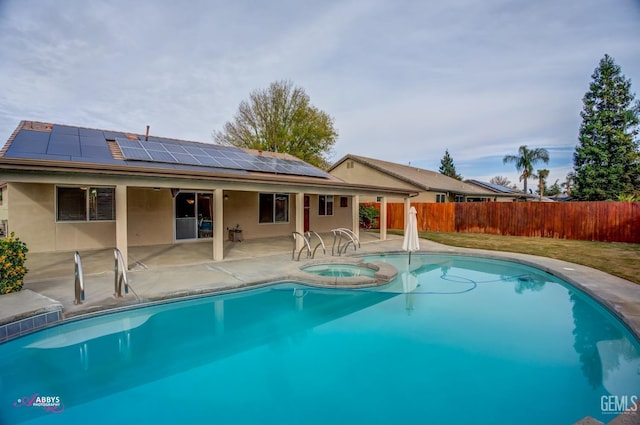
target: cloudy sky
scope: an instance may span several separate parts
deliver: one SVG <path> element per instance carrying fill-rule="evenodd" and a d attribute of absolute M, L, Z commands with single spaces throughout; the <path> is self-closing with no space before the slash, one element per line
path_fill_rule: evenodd
<path fill-rule="evenodd" d="M 535 167 L 551 169 L 550 181 L 564 181 L 576 143 L 583 97 L 599 60 L 608 52 L 632 81 L 632 91 L 640 94 L 640 0 L 444 0 L 356 0 L 191 1 L 71 0 L 0 0 L 0 141 L 4 142 L 22 119 L 35 120 L 105 129 L 144 133 L 147 123 L 153 135 L 212 142 L 212 133 L 232 118 L 240 103 L 255 89 L 265 88 L 273 81 L 286 79 L 305 89 L 313 104 L 331 115 L 340 134 L 332 160 L 351 153 L 437 170 L 446 148 L 463 177 L 485 180 L 500 174 L 518 183 L 515 166 L 502 164 L 503 155 L 516 154 L 519 146 L 544 147 L 550 151 L 551 163 Z"/>

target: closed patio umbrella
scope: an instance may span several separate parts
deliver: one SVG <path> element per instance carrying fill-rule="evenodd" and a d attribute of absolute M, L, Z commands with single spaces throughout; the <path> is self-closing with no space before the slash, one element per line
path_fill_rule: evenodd
<path fill-rule="evenodd" d="M 402 246 L 402 249 L 409 252 L 409 265 L 411 261 L 411 253 L 420 249 L 419 244 L 418 232 L 417 227 L 417 212 L 415 207 L 411 207 L 409 211 L 409 215 L 407 224 L 405 229 L 404 238 Z"/>

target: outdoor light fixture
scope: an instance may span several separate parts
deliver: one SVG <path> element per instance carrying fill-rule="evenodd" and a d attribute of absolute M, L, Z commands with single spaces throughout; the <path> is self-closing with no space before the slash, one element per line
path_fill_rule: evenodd
<path fill-rule="evenodd" d="M 229 199 L 229 195 L 225 194 L 224 193 L 223 199 L 224 197 L 224 201 L 227 201 Z"/>

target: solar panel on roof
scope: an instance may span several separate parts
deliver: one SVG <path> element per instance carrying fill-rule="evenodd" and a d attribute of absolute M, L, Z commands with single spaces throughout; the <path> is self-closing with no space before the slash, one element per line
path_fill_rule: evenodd
<path fill-rule="evenodd" d="M 245 169 L 241 167 L 235 162 L 235 161 L 229 158 L 217 158 L 218 162 L 220 163 L 222 167 L 236 169 Z"/>
<path fill-rule="evenodd" d="M 216 159 L 210 156 L 196 156 L 197 159 L 201 164 L 209 166 L 219 167 L 222 165 Z"/>
<path fill-rule="evenodd" d="M 167 152 L 167 150 L 163 144 L 162 143 L 152 142 L 143 142 L 144 144 L 140 145 L 144 148 L 149 151 L 154 151 Z"/>
<path fill-rule="evenodd" d="M 88 146 L 81 146 L 81 157 L 98 158 L 112 158 L 110 151 L 107 147 L 87 145 Z"/>
<path fill-rule="evenodd" d="M 164 144 L 165 148 L 170 152 L 175 153 L 187 153 L 187 151 L 181 146 L 173 144 Z"/>
<path fill-rule="evenodd" d="M 66 126 L 60 125 L 53 125 L 51 132 L 53 134 L 66 134 L 79 136 L 79 128 L 75 127 Z"/>
<path fill-rule="evenodd" d="M 201 148 L 189 146 L 185 146 L 185 149 L 190 153 L 193 155 L 206 155 L 206 153 Z"/>
<path fill-rule="evenodd" d="M 81 147 L 86 146 L 101 146 L 106 147 L 105 138 L 101 135 L 100 137 L 94 136 L 85 136 L 81 135 L 80 138 L 80 143 Z"/>
<path fill-rule="evenodd" d="M 179 164 L 201 165 L 200 164 L 191 154 L 185 153 L 172 152 L 173 157 L 178 161 L 178 165 Z"/>
<path fill-rule="evenodd" d="M 152 159 L 146 150 L 133 148 L 121 147 L 121 150 L 125 159 L 148 160 Z"/>
<path fill-rule="evenodd" d="M 50 134 L 45 132 L 26 130 L 22 130 L 15 137 L 7 153 L 7 156 L 11 156 L 16 153 L 38 153 L 45 154 L 48 146 Z"/>
<path fill-rule="evenodd" d="M 139 141 L 136 141 L 128 139 L 122 139 L 118 138 L 116 140 L 118 144 L 121 148 L 125 147 L 126 148 L 132 148 L 143 149 Z"/>
<path fill-rule="evenodd" d="M 213 146 L 199 147 L 196 143 L 167 140 L 161 141 L 157 137 L 152 141 L 141 141 L 122 138 L 115 138 L 126 160 L 133 160 L 159 162 L 173 164 L 202 166 L 244 171 L 256 171 L 272 173 L 288 174 L 323 177 L 327 177 L 327 174 L 298 160 L 285 159 L 252 155 L 238 148 L 222 146 Z"/>
<path fill-rule="evenodd" d="M 99 137 L 103 139 L 104 139 L 104 136 L 103 131 L 99 130 L 91 129 L 79 128 L 79 135 L 81 136 L 94 137 Z"/>
<path fill-rule="evenodd" d="M 146 152 L 150 155 L 150 156 L 152 160 L 160 162 L 177 163 L 179 163 L 178 162 L 171 153 L 164 151 L 165 152 L 160 151 L 150 150 Z"/>

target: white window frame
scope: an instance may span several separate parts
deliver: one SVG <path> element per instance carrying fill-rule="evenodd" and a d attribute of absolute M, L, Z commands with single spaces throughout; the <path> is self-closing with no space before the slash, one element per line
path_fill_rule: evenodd
<path fill-rule="evenodd" d="M 321 216 L 333 216 L 335 210 L 334 195 L 318 195 L 318 215 Z M 321 211 L 321 205 L 320 198 L 324 198 L 324 207 Z M 331 204 L 330 212 L 329 210 L 329 204 Z M 329 211 L 330 213 L 327 212 Z"/>
<path fill-rule="evenodd" d="M 446 203 L 446 194 L 441 193 L 437 193 L 436 196 L 436 203 Z"/>

